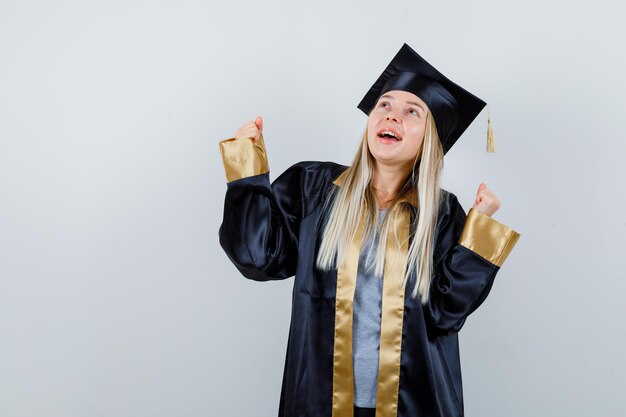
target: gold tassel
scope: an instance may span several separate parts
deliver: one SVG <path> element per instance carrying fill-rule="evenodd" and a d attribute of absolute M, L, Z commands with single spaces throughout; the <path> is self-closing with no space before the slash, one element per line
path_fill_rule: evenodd
<path fill-rule="evenodd" d="M 488 106 L 487 105 L 488 113 L 488 119 L 487 140 L 487 152 L 491 152 L 492 153 L 496 152 L 495 141 L 495 139 L 490 119 Z"/>

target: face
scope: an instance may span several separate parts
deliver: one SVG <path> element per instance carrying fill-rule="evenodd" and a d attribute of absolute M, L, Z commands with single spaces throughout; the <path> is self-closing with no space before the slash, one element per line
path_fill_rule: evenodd
<path fill-rule="evenodd" d="M 427 114 L 429 110 L 426 104 L 413 93 L 399 90 L 393 90 L 385 93 L 380 97 L 369 115 L 367 127 L 368 133 L 367 137 L 369 150 L 377 161 L 387 164 L 399 165 L 412 164 L 424 139 Z M 394 139 L 390 134 L 396 135 Z"/>

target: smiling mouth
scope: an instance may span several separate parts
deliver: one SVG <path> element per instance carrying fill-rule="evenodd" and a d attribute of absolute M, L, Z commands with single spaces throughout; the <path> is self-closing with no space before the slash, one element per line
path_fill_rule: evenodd
<path fill-rule="evenodd" d="M 384 130 L 380 132 L 379 132 L 377 136 L 382 139 L 384 139 L 396 141 L 400 141 L 403 139 L 402 138 L 398 136 L 393 132 L 389 130 Z"/>

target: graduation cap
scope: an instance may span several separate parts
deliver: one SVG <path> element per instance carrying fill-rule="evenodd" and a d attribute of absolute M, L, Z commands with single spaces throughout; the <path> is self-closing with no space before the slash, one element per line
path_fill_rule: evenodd
<path fill-rule="evenodd" d="M 486 105 L 484 101 L 453 82 L 446 77 L 424 59 L 405 43 L 370 89 L 357 107 L 368 116 L 381 95 L 388 91 L 395 90 L 401 90 L 413 93 L 426 103 L 434 117 L 438 134 L 444 150 L 444 154 L 450 149 Z M 488 115 L 487 152 L 495 152 L 495 140 Z"/>

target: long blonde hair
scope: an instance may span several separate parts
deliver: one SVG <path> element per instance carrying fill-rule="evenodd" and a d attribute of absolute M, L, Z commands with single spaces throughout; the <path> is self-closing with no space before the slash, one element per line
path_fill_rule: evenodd
<path fill-rule="evenodd" d="M 409 246 L 404 284 L 410 279 L 412 272 L 416 271 L 416 281 L 410 298 L 415 298 L 419 292 L 420 300 L 424 305 L 428 301 L 433 267 L 433 256 L 435 233 L 440 202 L 442 196 L 440 183 L 443 166 L 443 149 L 437 133 L 435 122 L 430 110 L 427 115 L 424 140 L 418 151 L 410 174 L 387 212 L 380 228 L 377 253 L 373 259 L 368 259 L 367 267 L 374 270 L 376 276 L 383 277 L 387 235 L 393 228 L 389 226 L 398 220 L 401 211 L 412 210 L 411 206 L 401 203 L 401 199 L 412 191 L 416 192 L 418 207 L 411 226 L 412 238 Z M 366 128 L 352 164 L 347 170 L 343 185 L 334 189 L 324 203 L 325 221 L 321 242 L 315 265 L 320 269 L 326 270 L 337 269 L 345 259 L 350 245 L 355 236 L 359 221 L 365 210 L 366 222 L 363 241 L 365 241 L 376 232 L 376 221 L 379 208 L 371 184 L 375 160 L 368 148 L 368 133 Z"/>

